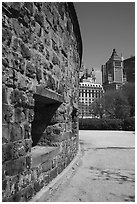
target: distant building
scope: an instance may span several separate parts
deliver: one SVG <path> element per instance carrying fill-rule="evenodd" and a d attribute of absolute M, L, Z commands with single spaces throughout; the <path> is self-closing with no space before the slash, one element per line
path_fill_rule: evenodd
<path fill-rule="evenodd" d="M 102 82 L 104 90 L 112 89 L 116 89 L 120 88 L 123 83 L 125 83 L 126 79 L 123 73 L 123 58 L 119 56 L 117 55 L 119 54 L 117 54 L 115 49 L 114 48 L 112 54 L 110 58 L 106 63 L 105 65 L 102 65 Z"/>
<path fill-rule="evenodd" d="M 95 70 L 96 82 L 97 83 L 102 84 L 102 74 L 101 69 L 99 70 Z"/>
<path fill-rule="evenodd" d="M 131 82 L 135 83 L 135 56 L 129 58 L 124 60 L 123 63 L 123 69 L 127 79 L 127 82 Z"/>
<path fill-rule="evenodd" d="M 89 68 L 86 68 L 83 64 L 82 67 L 80 70 L 79 76 L 80 80 L 81 83 L 83 80 L 84 79 L 88 79 L 89 81 L 89 78 L 91 82 L 94 83 L 96 82 L 96 78 L 94 69 L 92 68 L 90 72 L 88 69 Z"/>
<path fill-rule="evenodd" d="M 80 81 L 79 90 L 79 117 L 92 117 L 91 110 L 91 104 L 97 99 L 102 97 L 103 95 L 103 88 L 101 84 L 96 84 L 94 80 L 94 75 L 92 76 L 88 76 L 87 78 L 83 78 L 81 82 Z"/>

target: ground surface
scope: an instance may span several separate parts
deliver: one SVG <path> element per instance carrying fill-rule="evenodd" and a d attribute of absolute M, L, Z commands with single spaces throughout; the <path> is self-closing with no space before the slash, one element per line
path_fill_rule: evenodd
<path fill-rule="evenodd" d="M 135 136 L 133 132 L 129 132 L 95 131 L 80 131 L 80 142 L 81 146 L 82 156 L 81 164 L 73 176 L 63 186 L 59 188 L 49 202 L 135 202 L 135 153 L 134 149 L 135 141 Z"/>

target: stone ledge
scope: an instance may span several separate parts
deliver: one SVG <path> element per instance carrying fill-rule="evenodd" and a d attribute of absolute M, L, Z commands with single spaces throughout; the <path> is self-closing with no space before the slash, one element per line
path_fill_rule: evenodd
<path fill-rule="evenodd" d="M 63 103 L 63 96 L 59 94 L 57 94 L 57 93 L 53 91 L 43 87 L 43 86 L 40 85 L 36 87 L 36 91 L 34 95 L 34 97 L 37 101 L 41 101 L 43 103 L 50 104 L 61 103 L 59 104 Z"/>
<path fill-rule="evenodd" d="M 46 161 L 51 159 L 59 153 L 59 147 L 42 146 L 41 146 L 37 146 L 33 147 L 31 151 L 32 161 L 32 167 L 35 167 L 45 162 Z"/>

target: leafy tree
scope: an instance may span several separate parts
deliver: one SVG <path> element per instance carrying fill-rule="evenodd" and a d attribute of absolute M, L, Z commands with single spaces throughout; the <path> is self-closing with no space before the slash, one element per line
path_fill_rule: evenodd
<path fill-rule="evenodd" d="M 110 91 L 106 91 L 103 97 L 99 99 L 95 100 L 94 104 L 93 102 L 91 109 L 93 110 L 90 112 L 96 116 L 100 116 L 98 117 L 102 118 L 104 114 L 106 117 L 118 119 L 123 119 L 127 117 L 129 117 L 130 113 L 130 106 L 126 96 L 122 90 L 108 90 Z"/>
<path fill-rule="evenodd" d="M 128 102 L 127 98 L 123 93 L 121 90 L 109 90 L 111 91 L 107 91 L 104 96 L 105 104 L 105 112 L 109 114 L 111 118 L 123 119 L 129 116 L 130 112 L 130 106 Z"/>
<path fill-rule="evenodd" d="M 128 83 L 124 85 L 123 84 L 122 90 L 123 94 L 127 97 L 128 102 L 131 108 L 130 111 L 130 116 L 132 116 L 130 117 L 135 116 L 135 83 Z"/>
<path fill-rule="evenodd" d="M 104 113 L 105 106 L 103 105 L 105 105 L 104 100 L 104 98 L 98 98 L 100 99 L 96 99 L 91 105 L 91 114 L 100 118 L 102 118 Z"/>

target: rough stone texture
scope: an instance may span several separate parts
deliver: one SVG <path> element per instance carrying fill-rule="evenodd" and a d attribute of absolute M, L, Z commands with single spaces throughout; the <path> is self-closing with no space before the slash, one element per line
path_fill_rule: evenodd
<path fill-rule="evenodd" d="M 78 120 L 77 116 L 78 112 L 78 75 L 81 62 L 82 46 L 79 27 L 74 7 L 72 3 L 28 2 L 3 2 L 2 7 L 2 71 L 3 75 L 2 86 L 2 103 L 3 111 L 2 118 L 3 126 L 2 144 L 3 182 L 3 201 L 16 202 L 21 202 L 29 201 L 41 188 L 45 186 L 53 179 L 70 163 L 77 153 L 78 147 Z M 46 153 L 50 149 L 49 154 L 41 153 L 40 162 L 36 166 L 34 160 L 35 153 L 35 161 L 38 161 L 36 152 L 38 146 L 44 148 Z M 55 150 L 52 149 L 54 145 Z"/>

